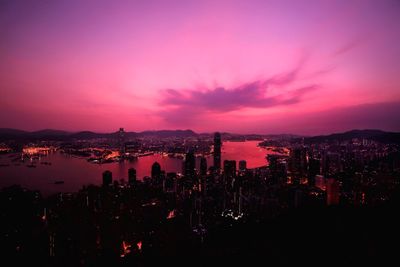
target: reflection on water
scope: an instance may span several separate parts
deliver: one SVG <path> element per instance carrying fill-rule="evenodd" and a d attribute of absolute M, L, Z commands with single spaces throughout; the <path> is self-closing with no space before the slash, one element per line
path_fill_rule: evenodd
<path fill-rule="evenodd" d="M 127 179 L 127 173 L 129 168 L 136 168 L 138 180 L 150 175 L 151 166 L 155 161 L 159 162 L 163 170 L 167 172 L 181 172 L 182 168 L 182 160 L 174 158 L 164 157 L 158 154 L 143 157 L 131 162 L 126 161 L 119 163 L 97 164 L 88 163 L 85 159 L 74 157 L 56 152 L 48 156 L 41 159 L 44 162 L 50 162 L 52 165 L 44 164 L 36 164 L 36 168 L 31 168 L 27 167 L 28 163 L 11 162 L 11 158 L 7 155 L 0 155 L 0 178 L 0 187 L 8 186 L 14 184 L 19 184 L 30 189 L 37 189 L 46 194 L 58 192 L 70 192 L 79 190 L 83 185 L 92 184 L 101 184 L 103 171 L 110 170 L 113 174 L 113 179 Z M 266 164 L 265 155 L 274 152 L 257 147 L 258 141 L 248 141 L 244 142 L 224 142 L 222 149 L 222 160 L 228 159 L 238 161 L 243 159 L 247 161 L 248 168 L 252 168 L 262 166 Z M 207 157 L 208 166 L 212 166 L 212 157 Z M 65 184 L 55 184 L 55 181 L 65 180 Z"/>

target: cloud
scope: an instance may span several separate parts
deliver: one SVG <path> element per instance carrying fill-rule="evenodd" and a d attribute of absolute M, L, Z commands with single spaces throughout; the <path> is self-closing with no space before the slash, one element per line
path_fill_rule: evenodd
<path fill-rule="evenodd" d="M 343 45 L 337 49 L 333 52 L 333 56 L 340 56 L 358 47 L 363 44 L 366 39 L 364 38 L 359 38 L 354 40 L 353 40 Z"/>
<path fill-rule="evenodd" d="M 199 90 L 186 90 L 166 89 L 161 92 L 161 97 L 160 104 L 165 109 L 159 114 L 168 121 L 172 114 L 175 118 L 177 115 L 184 116 L 189 111 L 196 111 L 217 113 L 221 113 L 239 110 L 245 108 L 268 108 L 283 105 L 291 105 L 300 102 L 303 96 L 312 91 L 318 88 L 318 85 L 313 84 L 300 87 L 293 90 L 282 90 L 281 94 L 268 95 L 268 90 L 271 86 L 278 87 L 286 86 L 292 84 L 297 78 L 300 67 L 284 74 L 274 76 L 269 79 L 263 80 L 259 80 L 241 85 L 231 89 L 227 89 L 223 87 L 218 87 L 213 89 Z"/>
<path fill-rule="evenodd" d="M 305 60 L 302 60 L 298 66 L 292 70 L 281 74 L 275 75 L 263 80 L 258 80 L 240 85 L 236 87 L 228 89 L 223 87 L 217 87 L 213 89 L 185 89 L 181 90 L 173 89 L 169 89 L 161 90 L 161 98 L 158 104 L 163 108 L 157 113 L 166 123 L 174 125 L 193 125 L 194 119 L 198 125 L 201 120 L 212 115 L 218 116 L 228 112 L 249 108 L 265 109 L 280 106 L 292 105 L 301 102 L 304 96 L 320 87 L 316 84 L 310 84 L 297 87 L 294 89 L 287 89 L 297 81 Z M 269 89 L 278 89 L 279 93 L 274 93 Z"/>

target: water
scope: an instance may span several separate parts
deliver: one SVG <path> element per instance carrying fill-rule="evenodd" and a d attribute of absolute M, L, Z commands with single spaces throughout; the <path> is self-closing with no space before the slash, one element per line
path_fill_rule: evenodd
<path fill-rule="evenodd" d="M 0 155 L 0 164 L 11 164 L 7 166 L 0 167 L 0 188 L 14 184 L 18 184 L 29 189 L 36 189 L 45 194 L 50 194 L 58 192 L 74 192 L 79 190 L 84 185 L 93 184 L 100 185 L 102 182 L 102 173 L 106 170 L 110 170 L 113 174 L 113 179 L 119 179 L 123 178 L 127 180 L 128 169 L 134 167 L 137 171 L 137 176 L 139 180 L 146 176 L 150 176 L 151 166 L 155 161 L 159 162 L 163 170 L 167 172 L 182 172 L 182 159 L 164 157 L 158 154 L 142 157 L 134 161 L 130 162 L 99 164 L 88 163 L 85 159 L 70 156 L 56 152 L 46 157 L 42 157 L 41 161 L 52 162 L 51 166 L 37 163 L 35 168 L 27 168 L 28 163 L 11 162 L 11 158 L 6 155 Z M 224 142 L 222 148 L 222 160 L 226 159 L 239 161 L 240 160 L 246 160 L 248 168 L 260 167 L 267 164 L 265 156 L 275 152 L 257 147 L 258 141 L 247 141 L 245 142 Z M 207 158 L 208 167 L 213 165 L 212 156 Z M 54 184 L 54 181 L 64 180 L 65 184 Z M 14 164 L 20 164 L 18 167 Z"/>

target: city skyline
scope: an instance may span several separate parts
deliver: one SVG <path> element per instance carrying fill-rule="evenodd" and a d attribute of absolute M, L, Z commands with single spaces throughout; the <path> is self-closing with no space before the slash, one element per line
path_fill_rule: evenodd
<path fill-rule="evenodd" d="M 396 44 L 400 41 L 398 12 L 400 8 L 399 1 L 382 1 L 120 1 L 116 3 L 111 1 L 2 1 L 0 10 L 2 39 L 0 50 L 0 80 L 2 96 L 0 100 L 0 125 L 4 128 L 15 128 L 33 131 L 47 128 L 77 131 L 88 129 L 97 132 L 110 132 L 122 125 L 129 131 L 172 129 L 192 129 L 197 132 L 211 132 L 217 130 L 222 132 L 275 134 L 288 133 L 307 135 L 327 134 L 355 129 L 378 129 L 400 132 L 400 95 L 398 86 L 400 79 L 396 73 L 400 66 L 400 49 Z"/>

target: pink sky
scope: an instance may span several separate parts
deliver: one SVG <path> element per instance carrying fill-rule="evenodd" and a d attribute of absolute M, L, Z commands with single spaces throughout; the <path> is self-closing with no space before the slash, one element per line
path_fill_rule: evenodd
<path fill-rule="evenodd" d="M 385 130 L 400 131 L 400 30 L 400 2 L 395 0 L 365 1 L 151 1 L 16 1 L 0 2 L 0 127 L 34 130 L 51 128 L 75 131 L 88 130 L 107 132 L 123 127 L 130 131 L 161 129 L 192 129 L 196 131 L 228 131 L 235 132 L 319 134 L 359 128 L 379 128 Z"/>

